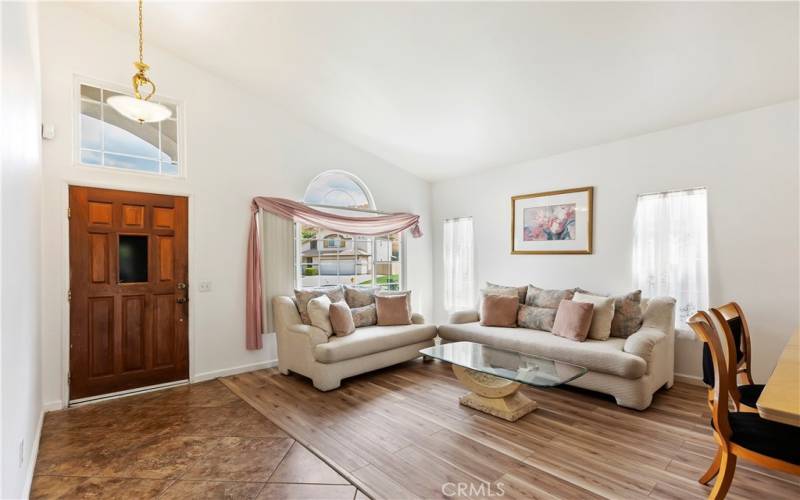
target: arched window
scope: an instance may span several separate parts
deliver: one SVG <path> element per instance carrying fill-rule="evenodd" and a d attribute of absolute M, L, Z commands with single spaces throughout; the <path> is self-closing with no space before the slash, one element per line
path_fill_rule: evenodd
<path fill-rule="evenodd" d="M 366 209 L 376 209 L 375 204 L 371 194 L 365 184 L 353 174 L 339 170 L 328 170 L 315 177 L 307 187 L 303 202 L 310 204 L 347 208 Z"/>
<path fill-rule="evenodd" d="M 299 288 L 339 285 L 362 286 L 375 286 L 389 290 L 401 290 L 402 266 L 402 239 L 400 234 L 378 237 L 370 237 L 346 235 L 323 229 L 297 224 L 296 229 L 296 283 Z M 338 212 L 352 212 L 361 216 L 375 213 L 375 202 L 367 186 L 354 175 L 342 170 L 330 170 L 317 175 L 308 185 L 303 200 L 307 204 L 325 209 L 334 209 Z"/>

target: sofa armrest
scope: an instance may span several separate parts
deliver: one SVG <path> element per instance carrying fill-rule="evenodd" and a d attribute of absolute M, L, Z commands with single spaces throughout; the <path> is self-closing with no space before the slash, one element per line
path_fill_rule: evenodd
<path fill-rule="evenodd" d="M 647 327 L 662 331 L 670 335 L 674 333 L 675 309 L 676 299 L 669 297 L 656 297 L 649 300 L 643 315 L 643 327 Z"/>
<path fill-rule="evenodd" d="M 451 313 L 448 319 L 448 323 L 453 324 L 460 324 L 476 322 L 480 320 L 480 313 L 476 310 L 463 310 Z"/>
<path fill-rule="evenodd" d="M 328 343 L 329 337 L 326 332 L 319 328 L 311 325 L 306 325 L 301 323 L 288 326 L 288 331 L 293 333 L 307 336 L 310 342 L 312 347 L 324 343 Z"/>
<path fill-rule="evenodd" d="M 623 348 L 624 352 L 639 356 L 649 364 L 653 350 L 658 343 L 667 338 L 667 333 L 661 330 L 648 326 L 644 326 L 627 338 Z"/>
<path fill-rule="evenodd" d="M 419 313 L 412 313 L 411 319 L 411 323 L 414 324 L 423 324 L 425 323 L 425 319 L 423 315 Z"/>
<path fill-rule="evenodd" d="M 296 324 L 302 324 L 299 312 L 293 298 L 288 296 L 275 296 L 272 300 L 272 307 L 274 327 L 277 332 L 291 325 Z"/>

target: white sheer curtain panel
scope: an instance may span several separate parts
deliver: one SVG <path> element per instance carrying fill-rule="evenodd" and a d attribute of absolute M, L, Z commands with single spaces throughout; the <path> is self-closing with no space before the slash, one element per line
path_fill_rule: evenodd
<path fill-rule="evenodd" d="M 443 245 L 444 279 L 443 289 L 444 295 L 444 306 L 447 311 L 456 311 L 475 307 L 474 250 L 473 222 L 471 217 L 445 220 L 443 224 Z"/>
<path fill-rule="evenodd" d="M 676 328 L 686 329 L 686 321 L 695 311 L 708 309 L 708 245 L 707 222 L 707 193 L 705 187 L 686 190 L 640 195 L 638 199 L 634 225 L 633 268 L 634 286 L 642 290 L 645 297 L 670 296 L 676 298 Z"/>
<path fill-rule="evenodd" d="M 295 247 L 294 232 L 294 224 L 292 220 L 262 211 L 260 220 L 262 239 L 262 281 L 264 289 L 262 294 L 264 302 L 265 333 L 274 332 L 273 318 L 271 302 L 273 297 L 280 295 L 293 296 L 296 268 L 294 264 Z"/>

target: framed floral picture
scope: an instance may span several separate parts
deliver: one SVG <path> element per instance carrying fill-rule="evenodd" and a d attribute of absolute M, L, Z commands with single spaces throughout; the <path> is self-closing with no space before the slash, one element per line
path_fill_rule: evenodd
<path fill-rule="evenodd" d="M 591 254 L 593 235 L 593 187 L 579 188 L 514 196 L 512 198 L 512 232 L 511 236 L 512 254 Z"/>

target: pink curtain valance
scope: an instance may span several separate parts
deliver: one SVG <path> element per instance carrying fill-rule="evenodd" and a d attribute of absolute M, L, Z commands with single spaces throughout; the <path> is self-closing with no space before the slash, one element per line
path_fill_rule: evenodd
<path fill-rule="evenodd" d="M 262 290 L 261 242 L 258 232 L 258 213 L 260 209 L 297 222 L 350 235 L 371 236 L 379 236 L 397 233 L 410 228 L 413 238 L 421 237 L 422 233 L 419 226 L 419 216 L 407 213 L 384 214 L 372 216 L 351 216 L 334 214 L 318 210 L 305 204 L 282 198 L 266 197 L 254 197 L 251 206 L 251 217 L 248 244 L 246 274 L 246 349 L 261 349 L 263 328 Z"/>

